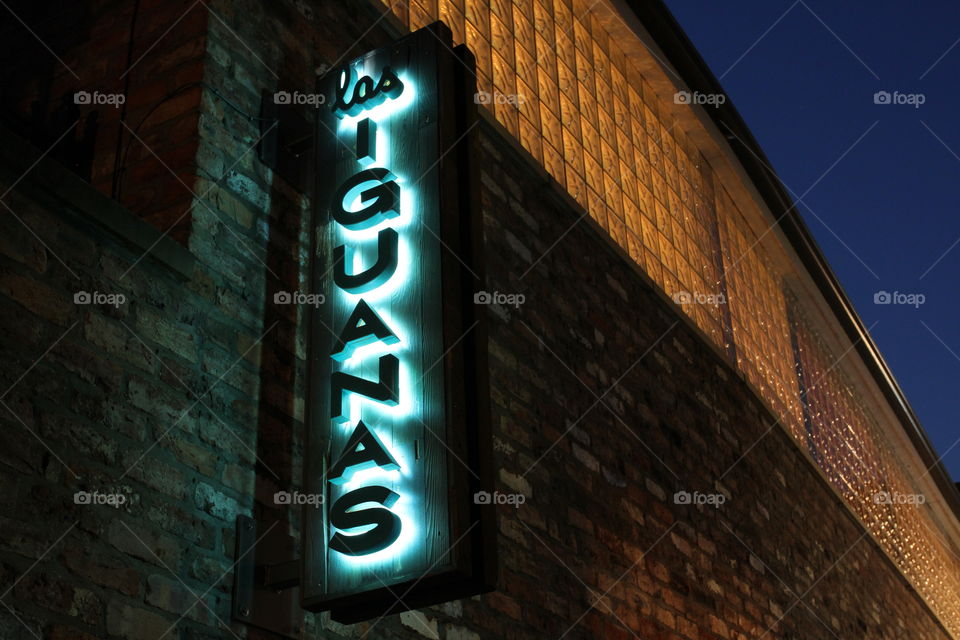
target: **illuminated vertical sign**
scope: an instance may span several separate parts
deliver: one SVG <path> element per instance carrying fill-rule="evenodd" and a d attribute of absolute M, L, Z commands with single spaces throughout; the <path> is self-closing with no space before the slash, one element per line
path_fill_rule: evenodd
<path fill-rule="evenodd" d="M 321 89 L 326 99 L 317 126 L 316 234 L 312 269 L 315 289 L 326 293 L 326 304 L 311 316 L 305 487 L 324 496 L 324 507 L 304 510 L 302 598 L 305 609 L 332 611 L 333 618 L 348 622 L 473 594 L 491 587 L 493 575 L 491 510 L 472 504 L 473 492 L 489 484 L 488 400 L 483 322 L 471 300 L 479 270 L 479 224 L 470 150 L 475 113 L 472 109 L 472 59 L 464 49 L 450 50 L 450 31 L 438 23 L 330 71 Z"/>

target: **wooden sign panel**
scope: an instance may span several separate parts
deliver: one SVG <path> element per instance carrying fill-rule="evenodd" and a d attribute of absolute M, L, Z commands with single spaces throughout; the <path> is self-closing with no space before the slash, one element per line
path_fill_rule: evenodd
<path fill-rule="evenodd" d="M 492 588 L 495 571 L 493 510 L 474 503 L 473 494 L 490 486 L 489 400 L 483 315 L 473 303 L 473 291 L 480 287 L 480 226 L 471 149 L 475 123 L 473 60 L 465 49 L 452 50 L 449 30 L 439 22 L 329 72 L 319 89 L 324 97 L 317 126 L 316 235 L 313 265 L 313 288 L 327 299 L 311 316 L 305 490 L 323 496 L 322 505 L 304 507 L 302 596 L 305 609 L 331 610 L 334 619 L 350 622 L 469 595 Z"/>

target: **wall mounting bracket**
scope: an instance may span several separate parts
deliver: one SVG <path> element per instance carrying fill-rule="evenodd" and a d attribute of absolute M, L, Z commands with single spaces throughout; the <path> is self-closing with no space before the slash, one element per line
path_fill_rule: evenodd
<path fill-rule="evenodd" d="M 306 194 L 310 191 L 313 172 L 313 152 L 315 132 L 314 125 L 316 107 L 312 108 L 298 104 L 290 104 L 292 93 L 284 91 L 274 93 L 263 91 L 261 97 L 260 122 L 260 140 L 258 144 L 258 155 L 259 159 L 298 190 Z"/>
<path fill-rule="evenodd" d="M 248 625 L 264 629 L 288 638 L 299 638 L 303 620 L 303 612 L 300 605 L 300 561 L 295 558 L 294 538 L 288 534 L 286 524 L 279 522 L 259 523 L 251 517 L 237 516 L 235 559 L 232 610 L 232 619 Z"/>

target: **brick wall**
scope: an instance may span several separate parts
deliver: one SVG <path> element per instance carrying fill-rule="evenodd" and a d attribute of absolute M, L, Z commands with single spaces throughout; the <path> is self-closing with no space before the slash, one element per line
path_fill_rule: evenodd
<path fill-rule="evenodd" d="M 235 515 L 278 520 L 295 533 L 298 517 L 274 505 L 273 492 L 297 488 L 301 472 L 304 336 L 303 309 L 273 304 L 273 293 L 305 287 L 305 235 L 311 224 L 309 200 L 261 164 L 251 149 L 261 129 L 207 89 L 201 92 L 197 136 L 197 194 L 185 250 L 145 224 L 120 233 L 118 221 L 133 215 L 44 162 L 18 182 L 32 160 L 11 141 L 1 157 L 0 194 L 15 184 L 0 218 L 0 322 L 9 338 L 0 344 L 0 531 L 0 638 L 158 638 L 215 638 L 268 636 L 229 622 Z M 524 294 L 521 307 L 488 307 L 497 489 L 525 495 L 523 506 L 500 508 L 500 589 L 495 593 L 360 625 L 340 626 L 323 615 L 305 617 L 304 638 L 642 638 L 646 640 L 778 638 L 946 638 L 930 613 L 855 520 L 749 387 L 590 221 L 564 198 L 489 125 L 483 125 L 481 157 L 489 291 Z M 261 90 L 312 86 L 315 67 L 379 46 L 389 37 L 373 18 L 335 3 L 287 5 L 245 1 L 210 3 L 203 81 L 248 113 L 257 113 Z M 77 304 L 79 291 L 124 295 L 121 304 Z M 700 493 L 723 505 L 677 504 L 676 492 Z M 77 504 L 77 492 L 95 492 L 123 504 Z"/>
<path fill-rule="evenodd" d="M 558 637 L 587 612 L 567 638 L 761 638 L 944 638 L 945 633 L 909 586 L 851 516 L 816 469 L 758 400 L 757 395 L 681 317 L 674 305 L 654 288 L 593 224 L 579 223 L 555 247 L 551 245 L 577 221 L 574 211 L 548 189 L 536 189 L 536 172 L 518 162 L 514 152 L 487 135 L 480 166 L 487 167 L 483 187 L 489 290 L 524 293 L 521 308 L 491 308 L 490 345 L 499 475 L 503 491 L 526 493 L 529 499 L 521 508 L 501 510 L 502 592 L 466 609 L 469 619 L 486 620 L 484 605 L 514 619 L 494 637 Z M 677 504 L 677 492 L 723 495 L 719 506 Z"/>

